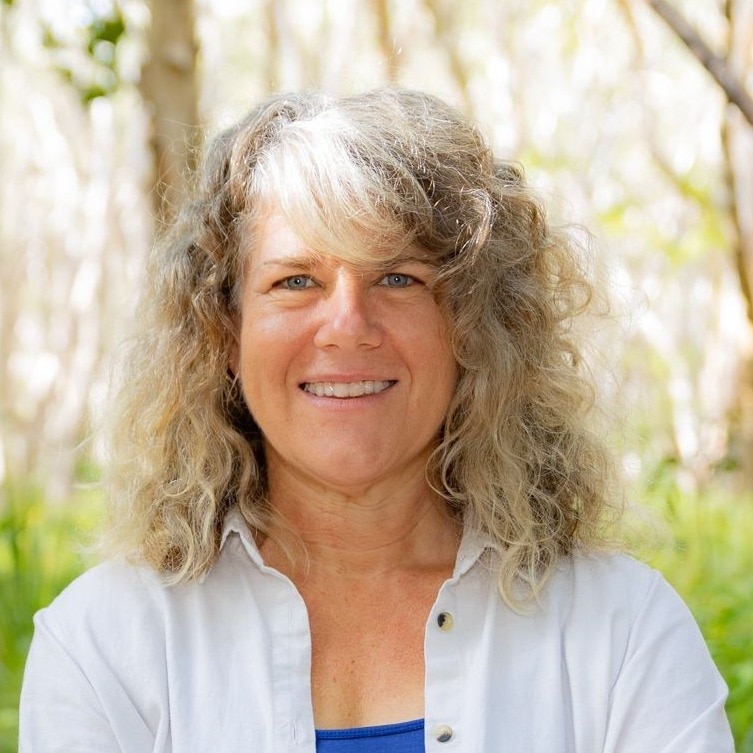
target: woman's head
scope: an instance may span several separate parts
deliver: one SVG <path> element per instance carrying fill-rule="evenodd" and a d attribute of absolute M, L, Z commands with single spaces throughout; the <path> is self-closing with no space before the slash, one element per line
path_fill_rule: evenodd
<path fill-rule="evenodd" d="M 153 565 L 189 576 L 206 570 L 216 553 L 219 527 L 229 506 L 238 504 L 249 522 L 263 531 L 267 512 L 263 442 L 229 367 L 236 344 L 244 272 L 264 219 L 274 210 L 312 250 L 359 268 L 380 268 L 416 249 L 437 274 L 433 292 L 446 317 L 458 381 L 426 477 L 454 510 L 465 511 L 491 535 L 510 562 L 508 582 L 523 569 L 533 580 L 562 554 L 591 536 L 603 505 L 606 455 L 583 427 L 583 415 L 591 397 L 570 332 L 570 319 L 586 305 L 590 290 L 580 269 L 578 256 L 566 237 L 553 231 L 515 164 L 496 161 L 476 129 L 439 99 L 416 92 L 385 90 L 336 99 L 316 93 L 276 96 L 212 142 L 198 190 L 153 258 L 143 307 L 144 333 L 130 358 L 130 373 L 123 389 L 123 417 L 119 455 L 126 460 L 116 473 L 126 505 L 139 547 Z"/>

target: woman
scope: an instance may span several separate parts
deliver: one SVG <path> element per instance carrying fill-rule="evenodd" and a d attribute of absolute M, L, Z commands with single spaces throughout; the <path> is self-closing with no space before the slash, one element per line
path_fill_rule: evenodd
<path fill-rule="evenodd" d="M 38 616 L 23 692 L 21 746 L 24 751 L 469 751 L 713 753 L 733 750 L 723 708 L 726 690 L 683 603 L 655 572 L 606 548 L 608 524 L 614 521 L 608 453 L 585 426 L 591 395 L 570 326 L 591 293 L 569 240 L 551 229 L 515 165 L 495 161 L 477 131 L 438 99 L 414 92 L 380 91 L 335 100 L 316 93 L 275 97 L 217 139 L 209 151 L 201 187 L 152 261 L 141 312 L 142 332 L 129 355 L 119 402 L 122 410 L 114 456 L 114 547 L 121 554 L 83 576 Z"/>

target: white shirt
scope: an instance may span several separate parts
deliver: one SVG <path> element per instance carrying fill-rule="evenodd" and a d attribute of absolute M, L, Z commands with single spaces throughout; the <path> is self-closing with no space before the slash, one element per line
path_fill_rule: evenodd
<path fill-rule="evenodd" d="M 297 590 L 285 576 L 265 565 L 239 514 L 227 517 L 220 558 L 203 582 L 166 587 L 153 571 L 112 561 L 94 568 L 71 584 L 49 607 L 38 613 L 22 691 L 20 753 L 80 752 L 165 753 L 254 751 L 260 753 L 315 752 L 315 735 L 310 688 L 310 637 L 306 608 Z M 688 609 L 658 573 L 624 555 L 580 557 L 555 572 L 536 611 L 526 615 L 515 614 L 500 600 L 482 541 L 466 533 L 452 577 L 441 587 L 425 628 L 425 739 L 426 751 L 480 753 L 733 753 L 733 743 L 724 712 L 726 690 Z"/>

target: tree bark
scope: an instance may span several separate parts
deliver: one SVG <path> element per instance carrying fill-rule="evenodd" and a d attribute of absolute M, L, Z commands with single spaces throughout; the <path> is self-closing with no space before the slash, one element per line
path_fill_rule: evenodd
<path fill-rule="evenodd" d="M 186 195 L 196 162 L 199 139 L 198 89 L 196 70 L 197 46 L 195 35 L 195 13 L 193 0 L 150 0 L 151 22 L 148 59 L 142 70 L 141 92 L 152 119 L 151 146 L 154 158 L 154 176 L 153 199 L 155 216 L 159 224 L 168 223 Z"/>
<path fill-rule="evenodd" d="M 711 49 L 698 33 L 676 9 L 666 0 L 647 0 L 648 4 L 661 17 L 723 89 L 729 101 L 737 106 L 751 125 L 753 125 L 753 98 L 746 90 L 742 82 L 730 68 L 727 60 L 716 54 Z"/>
<path fill-rule="evenodd" d="M 442 0 L 424 0 L 425 6 L 434 21 L 435 33 L 439 44 L 447 54 L 450 71 L 461 95 L 466 113 L 472 113 L 473 109 L 468 87 L 468 71 L 458 48 L 458 32 L 452 13 L 460 6 L 452 5 L 452 11 L 449 10 Z"/>
<path fill-rule="evenodd" d="M 730 211 L 735 233 L 733 241 L 736 266 L 742 292 L 745 298 L 748 321 L 753 327 L 753 128 L 731 107 L 724 123 L 723 142 L 728 189 L 730 196 Z M 753 488 L 753 354 L 749 350 L 744 353 L 741 361 L 736 402 L 732 412 L 732 455 L 739 467 L 743 488 Z M 729 31 L 727 62 L 733 73 L 742 79 L 753 64 L 753 5 L 735 0 L 728 0 L 724 8 Z"/>
<path fill-rule="evenodd" d="M 397 52 L 392 34 L 390 18 L 390 12 L 388 0 L 372 0 L 373 11 L 376 19 L 376 30 L 379 49 L 385 64 L 385 76 L 392 85 L 397 81 L 398 73 L 398 63 Z"/>

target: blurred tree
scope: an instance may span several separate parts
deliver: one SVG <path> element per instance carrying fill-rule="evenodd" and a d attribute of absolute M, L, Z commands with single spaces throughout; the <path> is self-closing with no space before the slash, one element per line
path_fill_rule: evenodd
<path fill-rule="evenodd" d="M 638 455 L 645 470 L 671 459 L 673 468 L 702 480 L 727 459 L 749 457 L 740 444 L 749 410 L 737 407 L 751 378 L 738 379 L 749 340 L 731 259 L 748 257 L 751 220 L 749 127 L 702 70 L 643 3 L 613 0 L 473 0 L 460 4 L 445 0 L 228 0 L 69 0 L 64 4 L 30 0 L 3 3 L 0 93 L 0 260 L 3 288 L 0 298 L 0 416 L 4 462 L 23 473 L 50 459 L 49 444 L 70 449 L 86 430 L 86 412 L 102 382 L 93 375 L 128 322 L 143 255 L 151 240 L 150 214 L 167 221 L 193 168 L 201 123 L 212 129 L 228 124 L 269 91 L 312 86 L 340 92 L 391 83 L 430 90 L 468 110 L 499 153 L 521 161 L 556 218 L 573 218 L 594 231 L 598 248 L 630 311 L 621 337 L 602 336 L 614 370 L 623 376 L 613 395 L 629 407 L 626 454 Z M 725 0 L 729 23 L 724 27 L 723 2 L 673 1 L 716 49 L 729 49 L 729 67 L 742 82 L 750 68 L 750 0 Z M 726 116 L 725 143 L 718 136 Z"/>
<path fill-rule="evenodd" d="M 0 495 L 5 494 L 7 480 L 39 484 L 49 502 L 68 498 L 82 459 L 81 443 L 90 430 L 90 410 L 105 358 L 124 327 L 123 306 L 135 287 L 136 261 L 146 245 L 143 195 L 143 122 L 118 60 L 126 36 L 120 3 L 71 3 L 64 6 L 29 1 L 2 6 L 0 64 L 0 280 Z"/>
<path fill-rule="evenodd" d="M 722 89 L 729 103 L 722 125 L 722 137 L 728 200 L 728 213 L 733 229 L 731 243 L 739 285 L 745 302 L 748 321 L 753 327 L 753 97 L 746 89 L 744 82 L 753 75 L 753 4 L 748 0 L 725 0 L 723 8 L 727 27 L 726 54 L 716 54 L 699 33 L 672 4 L 664 0 L 648 0 L 649 4 L 686 46 Z M 753 353 L 744 352 L 741 359 L 737 395 L 730 409 L 730 461 L 741 469 L 744 487 L 753 487 Z"/>
<path fill-rule="evenodd" d="M 740 284 L 746 300 L 748 321 L 753 325 L 753 97 L 746 91 L 748 105 L 746 109 L 730 107 L 726 114 L 723 137 L 727 181 L 730 188 L 730 210 L 735 230 L 732 242 Z M 733 453 L 743 471 L 744 483 L 747 488 L 753 488 L 753 352 L 748 351 L 741 365 L 737 398 L 731 417 Z M 728 26 L 728 50 L 726 59 L 732 74 L 739 81 L 753 81 L 753 2 L 740 0 L 726 0 L 724 8 Z M 740 115 L 744 112 L 745 120 Z"/>
<path fill-rule="evenodd" d="M 445 0 L 425 0 L 426 7 L 433 21 L 436 38 L 439 47 L 445 51 L 450 73 L 461 95 L 463 107 L 469 114 L 473 113 L 473 102 L 470 98 L 468 66 L 461 52 L 461 45 L 464 35 L 461 29 L 460 21 L 462 16 L 468 13 L 468 7 Z"/>
<path fill-rule="evenodd" d="M 195 37 L 195 13 L 193 0 L 150 0 L 151 24 L 148 40 L 147 58 L 142 70 L 141 91 L 149 112 L 152 124 L 150 141 L 155 163 L 155 174 L 153 200 L 156 218 L 161 223 L 168 223 L 186 190 L 196 163 L 200 140 L 199 125 L 197 66 L 197 43 Z"/>
<path fill-rule="evenodd" d="M 88 104 L 97 98 L 112 95 L 119 89 L 123 82 L 119 67 L 117 50 L 126 33 L 126 22 L 119 4 L 115 1 L 112 6 L 92 15 L 80 29 L 80 44 L 73 47 L 55 30 L 50 20 L 42 20 L 43 44 L 50 51 L 54 69 L 78 91 L 83 103 Z"/>
<path fill-rule="evenodd" d="M 380 52 L 385 63 L 385 77 L 390 84 L 396 81 L 398 73 L 398 64 L 396 44 L 391 22 L 391 13 L 388 0 L 371 0 L 372 6 L 376 21 L 376 30 Z"/>

